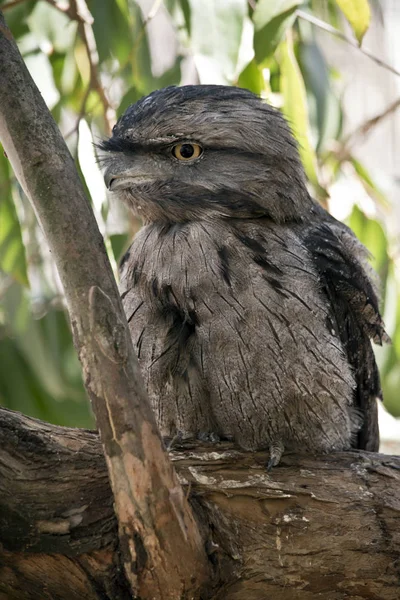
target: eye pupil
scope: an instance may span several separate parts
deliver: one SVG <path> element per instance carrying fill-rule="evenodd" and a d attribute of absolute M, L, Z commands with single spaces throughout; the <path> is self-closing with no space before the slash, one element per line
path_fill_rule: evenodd
<path fill-rule="evenodd" d="M 197 159 L 202 153 L 202 147 L 196 143 L 185 142 L 175 145 L 172 149 L 172 153 L 178 160 L 190 163 Z"/>
<path fill-rule="evenodd" d="M 183 158 L 187 158 L 187 159 L 192 157 L 195 151 L 193 145 L 189 144 L 183 144 L 180 148 L 180 154 Z"/>

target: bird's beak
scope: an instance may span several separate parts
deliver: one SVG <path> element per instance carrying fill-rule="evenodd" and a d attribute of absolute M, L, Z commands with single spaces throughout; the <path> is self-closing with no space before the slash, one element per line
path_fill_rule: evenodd
<path fill-rule="evenodd" d="M 151 176 L 143 173 L 138 174 L 134 173 L 129 173 L 129 171 L 121 173 L 116 173 L 107 170 L 104 176 L 104 180 L 107 187 L 110 191 L 115 191 L 119 189 L 129 188 L 138 185 L 148 182 L 153 179 Z"/>
<path fill-rule="evenodd" d="M 105 184 L 110 191 L 113 191 L 130 188 L 154 180 L 154 174 L 145 171 L 146 165 L 143 165 L 143 161 L 139 160 L 132 161 L 131 159 L 127 165 L 124 160 L 114 160 L 116 161 L 108 165 L 104 173 L 104 178 Z"/>
<path fill-rule="evenodd" d="M 115 191 L 118 187 L 122 187 L 123 184 L 126 183 L 127 177 L 126 173 L 120 173 L 120 174 L 112 172 L 112 170 L 108 169 L 104 176 L 105 186 L 111 191 Z"/>

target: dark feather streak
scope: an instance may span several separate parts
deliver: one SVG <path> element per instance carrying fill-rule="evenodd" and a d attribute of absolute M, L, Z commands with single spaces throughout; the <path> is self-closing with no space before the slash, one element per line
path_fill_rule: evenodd
<path fill-rule="evenodd" d="M 378 300 L 369 280 L 359 263 L 347 256 L 341 243 L 328 224 L 322 224 L 312 230 L 304 241 L 320 274 L 321 287 L 329 300 L 330 312 L 328 327 L 330 331 L 333 328 L 341 340 L 349 362 L 353 369 L 357 387 L 354 393 L 355 406 L 359 408 L 364 418 L 363 424 L 355 443 L 357 448 L 378 451 L 379 439 L 375 399 L 381 397 L 379 374 L 369 337 L 377 336 L 382 339 L 384 332 L 378 309 Z M 372 307 L 375 318 L 372 323 L 366 308 L 367 304 Z"/>
<path fill-rule="evenodd" d="M 229 263 L 229 252 L 226 246 L 222 246 L 217 250 L 220 262 L 220 268 L 222 276 L 227 285 L 231 287 L 231 279 Z"/>

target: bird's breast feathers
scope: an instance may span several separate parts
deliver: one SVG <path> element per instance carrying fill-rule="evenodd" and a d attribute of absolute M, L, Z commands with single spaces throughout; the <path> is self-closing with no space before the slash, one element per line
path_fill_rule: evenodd
<path fill-rule="evenodd" d="M 229 226 L 199 222 L 179 225 L 150 225 L 139 231 L 122 268 L 121 291 L 133 338 L 161 428 L 168 436 L 174 428 L 203 430 L 212 426 L 222 435 L 233 435 L 242 446 L 249 448 L 261 447 L 284 436 L 286 446 L 317 447 L 323 450 L 347 448 L 358 422 L 351 409 L 354 380 L 329 312 L 327 301 L 320 292 L 319 278 L 307 251 L 297 236 L 285 226 L 241 221 Z M 310 426 L 303 425 L 305 414 Z M 160 408 L 163 402 L 171 405 Z"/>

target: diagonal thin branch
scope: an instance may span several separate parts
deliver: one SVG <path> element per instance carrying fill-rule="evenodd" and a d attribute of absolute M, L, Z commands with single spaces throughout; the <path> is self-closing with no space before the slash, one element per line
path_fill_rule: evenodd
<path fill-rule="evenodd" d="M 380 66 L 388 70 L 394 74 L 400 77 L 400 71 L 395 68 L 367 49 L 360 46 L 356 40 L 348 36 L 339 30 L 322 20 L 302 10 L 297 10 L 296 15 L 300 18 L 307 21 L 321 29 L 336 36 L 358 50 L 363 54 Z"/>
<path fill-rule="evenodd" d="M 4 11 L 14 7 L 26 1 L 27 0 L 10 0 L 10 1 L 5 4 L 4 3 L 1 7 L 1 10 Z"/>
<path fill-rule="evenodd" d="M 400 97 L 393 102 L 382 112 L 369 119 L 360 125 L 352 132 L 347 135 L 343 141 L 343 145 L 347 146 L 351 143 L 354 143 L 355 138 L 361 137 L 367 135 L 370 131 L 372 129 L 386 118 L 395 112 L 400 106 Z"/>

